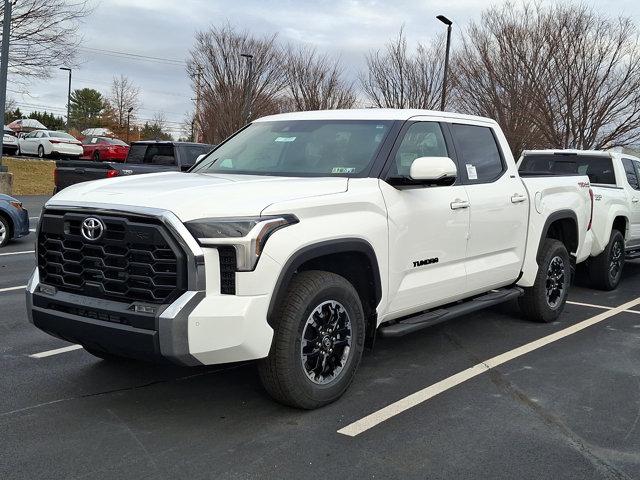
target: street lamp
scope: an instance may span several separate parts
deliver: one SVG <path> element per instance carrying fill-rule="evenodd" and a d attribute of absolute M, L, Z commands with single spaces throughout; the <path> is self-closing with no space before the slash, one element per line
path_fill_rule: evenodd
<path fill-rule="evenodd" d="M 13 2 L 9 0 L 4 0 L 4 9 L 2 45 L 0 57 L 0 123 L 2 126 L 4 132 L 5 113 L 6 101 L 6 93 L 8 69 L 9 51 L 9 45 L 11 21 L 12 9 Z M 2 145 L 0 145 L 0 161 L 2 157 Z"/>
<path fill-rule="evenodd" d="M 243 57 L 247 60 L 248 66 L 248 71 L 247 82 L 244 93 L 243 118 L 245 123 L 248 123 L 251 115 L 251 100 L 253 77 L 253 55 L 245 53 L 241 53 L 241 57 Z"/>
<path fill-rule="evenodd" d="M 129 143 L 130 131 L 130 117 L 133 110 L 133 107 L 130 107 L 127 112 L 127 133 L 126 140 L 127 138 L 127 143 Z"/>
<path fill-rule="evenodd" d="M 453 22 L 443 15 L 438 15 L 436 18 L 447 26 L 447 33 L 446 48 L 444 69 L 441 101 L 440 110 L 444 112 L 446 99 L 447 90 L 447 86 L 449 63 L 450 48 L 452 25 Z"/>
<path fill-rule="evenodd" d="M 70 126 L 70 103 L 71 87 L 72 69 L 67 67 L 60 67 L 60 70 L 67 71 L 68 71 L 68 85 L 67 118 L 67 130 L 69 130 Z"/>

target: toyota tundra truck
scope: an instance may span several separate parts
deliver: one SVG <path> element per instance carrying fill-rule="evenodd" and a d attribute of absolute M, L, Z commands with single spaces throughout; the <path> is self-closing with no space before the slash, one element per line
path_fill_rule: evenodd
<path fill-rule="evenodd" d="M 531 150 L 524 152 L 518 163 L 520 172 L 529 175 L 541 174 L 554 175 L 581 174 L 589 177 L 593 194 L 592 247 L 589 258 L 585 263 L 592 286 L 602 290 L 614 290 L 621 280 L 625 260 L 640 258 L 640 159 L 623 153 L 611 151 L 555 150 Z"/>
<path fill-rule="evenodd" d="M 442 321 L 517 298 L 526 317 L 539 322 L 556 321 L 565 306 L 573 265 L 586 259 L 591 251 L 589 178 L 579 175 L 521 178 L 504 135 L 494 120 L 457 114 L 418 110 L 367 109 L 288 113 L 261 118 L 246 126 L 202 159 L 187 173 L 160 173 L 93 181 L 66 188 L 48 201 L 40 218 L 37 236 L 37 266 L 27 286 L 27 306 L 31 323 L 52 335 L 83 346 L 90 353 L 105 359 L 129 358 L 170 361 L 189 366 L 256 360 L 263 385 L 277 401 L 310 410 L 336 400 L 352 382 L 365 348 L 372 347 L 376 336 L 393 337 L 414 333 Z"/>

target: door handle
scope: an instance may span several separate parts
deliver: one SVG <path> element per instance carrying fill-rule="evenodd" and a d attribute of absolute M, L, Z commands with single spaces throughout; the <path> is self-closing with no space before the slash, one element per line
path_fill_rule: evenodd
<path fill-rule="evenodd" d="M 528 198 L 527 197 L 526 195 L 521 195 L 517 193 L 512 196 L 511 197 L 511 202 L 514 203 L 519 203 L 524 201 Z"/>
<path fill-rule="evenodd" d="M 470 204 L 468 201 L 463 200 L 459 199 L 455 199 L 454 201 L 450 203 L 450 206 L 452 210 L 463 209 L 469 208 Z"/>
<path fill-rule="evenodd" d="M 633 199 L 632 197 L 632 203 L 638 203 L 640 200 L 638 198 L 634 197 Z"/>

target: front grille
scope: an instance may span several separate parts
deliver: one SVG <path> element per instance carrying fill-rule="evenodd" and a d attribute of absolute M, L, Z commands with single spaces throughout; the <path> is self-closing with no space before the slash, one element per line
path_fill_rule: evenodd
<path fill-rule="evenodd" d="M 234 295 L 236 292 L 236 251 L 234 247 L 230 246 L 225 246 L 221 247 L 218 247 L 219 258 L 220 262 L 220 282 L 221 294 L 229 294 Z"/>
<path fill-rule="evenodd" d="M 41 283 L 58 287 L 59 290 L 91 297 L 118 301 L 163 304 L 171 302 L 186 290 L 186 263 L 184 254 L 178 244 L 159 220 L 147 217 L 106 215 L 71 212 L 47 211 L 42 216 L 38 240 L 38 263 Z M 104 234 L 97 240 L 87 240 L 81 234 L 81 224 L 88 217 L 98 218 L 105 224 Z"/>

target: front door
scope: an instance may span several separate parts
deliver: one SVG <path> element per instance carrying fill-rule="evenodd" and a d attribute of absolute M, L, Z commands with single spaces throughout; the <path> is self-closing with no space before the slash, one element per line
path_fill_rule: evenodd
<path fill-rule="evenodd" d="M 625 187 L 627 194 L 630 207 L 629 218 L 629 228 L 628 237 L 626 240 L 626 248 L 637 248 L 640 244 L 640 164 L 628 158 L 623 158 L 622 163 L 625 171 L 627 184 Z"/>
<path fill-rule="evenodd" d="M 389 294 L 390 302 L 385 319 L 396 318 L 465 297 L 466 288 L 465 257 L 469 224 L 469 202 L 464 185 L 458 182 L 452 186 L 422 186 L 394 187 L 384 180 L 379 181 L 388 212 L 389 246 Z M 408 177 L 411 163 L 418 157 L 451 157 L 440 124 L 432 121 L 417 121 L 405 126 L 391 153 L 389 172 L 382 178 L 399 177 Z"/>
<path fill-rule="evenodd" d="M 467 280 L 467 287 L 469 294 L 480 293 L 516 281 L 521 271 L 527 237 L 529 198 L 524 185 L 518 175 L 513 161 L 505 162 L 505 156 L 512 153 L 501 151 L 495 132 L 491 127 L 484 125 L 461 124 L 453 123 L 450 127 L 460 167 L 460 172 L 465 182 L 470 204 L 470 227 L 466 258 Z"/>

